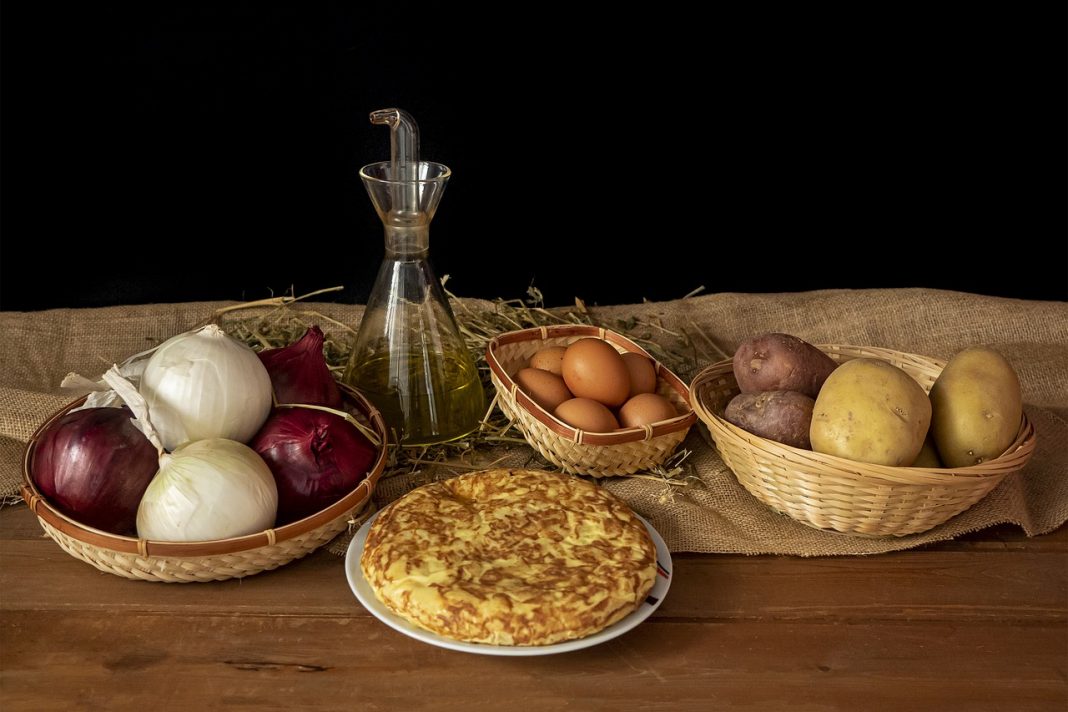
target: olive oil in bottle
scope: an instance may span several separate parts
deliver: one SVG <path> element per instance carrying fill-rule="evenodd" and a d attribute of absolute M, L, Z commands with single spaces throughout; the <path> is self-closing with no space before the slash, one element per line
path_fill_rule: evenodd
<path fill-rule="evenodd" d="M 484 394 L 475 364 L 460 334 L 442 288 L 429 263 L 429 226 L 451 173 L 446 165 L 418 161 L 418 129 L 412 117 L 397 108 L 372 112 L 371 121 L 391 127 L 392 161 L 371 164 L 360 170 L 361 177 L 385 229 L 385 255 L 360 324 L 355 347 L 343 380 L 366 395 L 378 408 L 403 445 L 419 445 L 458 439 L 477 429 L 485 408 Z"/>
<path fill-rule="evenodd" d="M 363 394 L 375 404 L 389 425 L 400 424 L 400 445 L 421 445 L 458 439 L 468 434 L 477 427 L 485 411 L 482 384 L 469 358 L 461 358 L 456 354 L 424 354 L 418 350 L 392 356 L 375 356 L 356 367 L 352 376 Z"/>

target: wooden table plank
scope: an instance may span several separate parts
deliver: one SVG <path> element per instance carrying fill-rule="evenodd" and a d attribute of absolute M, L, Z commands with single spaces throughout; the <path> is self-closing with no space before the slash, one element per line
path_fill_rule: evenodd
<path fill-rule="evenodd" d="M 709 556 L 678 558 L 674 567 L 672 588 L 657 615 L 675 618 L 866 621 L 882 620 L 1031 621 L 1068 620 L 1068 554 L 1003 551 L 963 552 L 920 551 L 861 558 L 821 558 Z M 267 572 L 238 581 L 203 584 L 158 584 L 129 581 L 97 570 L 70 557 L 49 540 L 4 542 L 0 556 L 0 610 L 90 610 L 132 612 L 170 610 L 186 613 L 290 615 L 295 609 L 313 615 L 350 615 L 358 605 L 347 586 L 342 559 L 322 551 L 273 572 Z M 288 592 L 281 601 L 277 592 Z"/>
<path fill-rule="evenodd" d="M 1064 619 L 1068 605 L 1068 545 L 1036 545 L 1044 539 L 1061 539 L 1058 535 L 1030 540 L 1035 545 L 1025 551 L 983 547 L 975 550 L 924 549 L 867 557 L 796 558 L 711 555 L 677 555 L 672 590 L 658 614 L 667 617 L 726 619 L 752 617 L 781 620 L 983 620 L 991 618 L 1022 621 Z M 71 557 L 38 531 L 31 539 L 0 539 L 0 610 L 98 610 L 289 614 L 295 607 L 316 614 L 349 614 L 355 602 L 345 580 L 342 559 L 322 550 L 287 567 L 237 581 L 203 584 L 165 585 L 130 581 L 101 572 Z M 0 511 L 0 537 L 11 531 L 14 519 L 35 526 L 29 511 Z M 290 592 L 285 601 L 279 601 L 278 590 Z"/>
<path fill-rule="evenodd" d="M 918 709 L 1064 710 L 1068 705 L 1068 538 L 1063 530 L 1031 540 L 1012 527 L 992 529 L 952 542 L 880 556 L 816 558 L 677 555 L 671 592 L 654 618 L 620 639 L 578 653 L 522 660 L 489 658 L 444 651 L 408 639 L 371 618 L 348 591 L 341 559 L 323 551 L 279 570 L 237 581 L 173 586 L 129 581 L 99 572 L 67 555 L 45 537 L 25 507 L 0 509 L 0 710 L 223 707 L 239 709 L 630 709 Z"/>
<path fill-rule="evenodd" d="M 642 626 L 614 642 L 566 655 L 518 659 L 492 658 L 436 649 L 407 638 L 367 618 L 185 616 L 129 614 L 120 623 L 94 612 L 7 611 L 0 626 L 6 711 L 56 708 L 66 700 L 85 710 L 167 706 L 196 709 L 223 706 L 241 709 L 500 709 L 506 701 L 519 709 L 624 710 L 640 699 L 643 709 L 676 710 L 733 707 L 748 709 L 885 709 L 894 704 L 905 709 L 1031 710 L 1056 709 L 1066 696 L 1065 668 L 1047 653 L 1068 646 L 1064 626 L 988 624 L 980 627 L 926 622 L 889 625 L 739 621 L 728 623 L 658 621 Z"/>

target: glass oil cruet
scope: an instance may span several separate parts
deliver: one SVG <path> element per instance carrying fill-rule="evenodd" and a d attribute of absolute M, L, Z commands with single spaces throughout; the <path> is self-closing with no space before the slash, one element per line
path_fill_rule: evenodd
<path fill-rule="evenodd" d="M 385 257 L 379 270 L 358 330 L 355 347 L 343 380 L 366 395 L 382 413 L 389 427 L 395 430 L 401 445 L 421 445 L 458 439 L 476 430 L 485 411 L 484 395 L 476 366 L 461 336 L 442 287 L 429 264 L 429 226 L 452 171 L 443 164 L 418 160 L 419 139 L 417 123 L 407 112 L 394 108 L 373 111 L 370 122 L 391 127 L 391 160 L 363 166 L 360 176 L 385 229 Z"/>

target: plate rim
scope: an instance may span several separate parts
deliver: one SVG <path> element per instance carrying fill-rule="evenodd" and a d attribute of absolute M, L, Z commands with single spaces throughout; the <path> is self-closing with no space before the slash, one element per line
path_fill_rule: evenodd
<path fill-rule="evenodd" d="M 513 646 L 473 643 L 451 639 L 418 627 L 390 611 L 378 599 L 364 576 L 359 562 L 370 527 L 387 507 L 378 511 L 359 528 L 347 548 L 345 558 L 345 573 L 350 590 L 366 611 L 385 625 L 406 636 L 433 646 L 466 653 L 498 656 L 525 657 L 558 654 L 592 647 L 616 638 L 630 631 L 652 615 L 660 606 L 669 590 L 673 574 L 671 554 L 659 532 L 641 515 L 635 514 L 650 534 L 656 553 L 656 574 L 653 586 L 636 610 L 624 618 L 597 632 L 581 638 L 540 646 Z"/>

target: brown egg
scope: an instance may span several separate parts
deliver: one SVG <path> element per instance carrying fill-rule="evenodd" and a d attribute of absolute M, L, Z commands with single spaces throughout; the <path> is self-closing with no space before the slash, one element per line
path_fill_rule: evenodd
<path fill-rule="evenodd" d="M 574 398 L 560 404 L 556 409 L 555 413 L 556 417 L 575 428 L 590 432 L 610 432 L 619 428 L 619 424 L 612 412 L 604 405 L 594 400 L 586 398 Z"/>
<path fill-rule="evenodd" d="M 563 358 L 562 367 L 562 376 L 567 386 L 576 397 L 593 399 L 609 407 L 618 407 L 626 401 L 630 390 L 630 377 L 626 364 L 620 354 L 608 343 L 600 339 L 586 338 L 575 342 L 568 347 Z"/>
<path fill-rule="evenodd" d="M 674 407 L 666 398 L 654 393 L 643 393 L 635 396 L 627 401 L 619 411 L 619 420 L 624 428 L 635 427 L 652 424 L 673 418 L 678 415 Z"/>
<path fill-rule="evenodd" d="M 656 389 L 656 371 L 652 360 L 638 353 L 626 352 L 622 357 L 628 369 L 630 378 L 630 386 L 629 397 L 644 393 L 654 393 Z"/>
<path fill-rule="evenodd" d="M 550 372 L 559 376 L 562 375 L 562 364 L 563 358 L 566 348 L 561 346 L 554 346 L 545 348 L 535 353 L 530 359 L 529 367 Z"/>
<path fill-rule="evenodd" d="M 551 413 L 563 402 L 573 397 L 561 377 L 550 372 L 532 368 L 525 368 L 516 373 L 514 380 L 522 390 L 544 409 Z"/>

